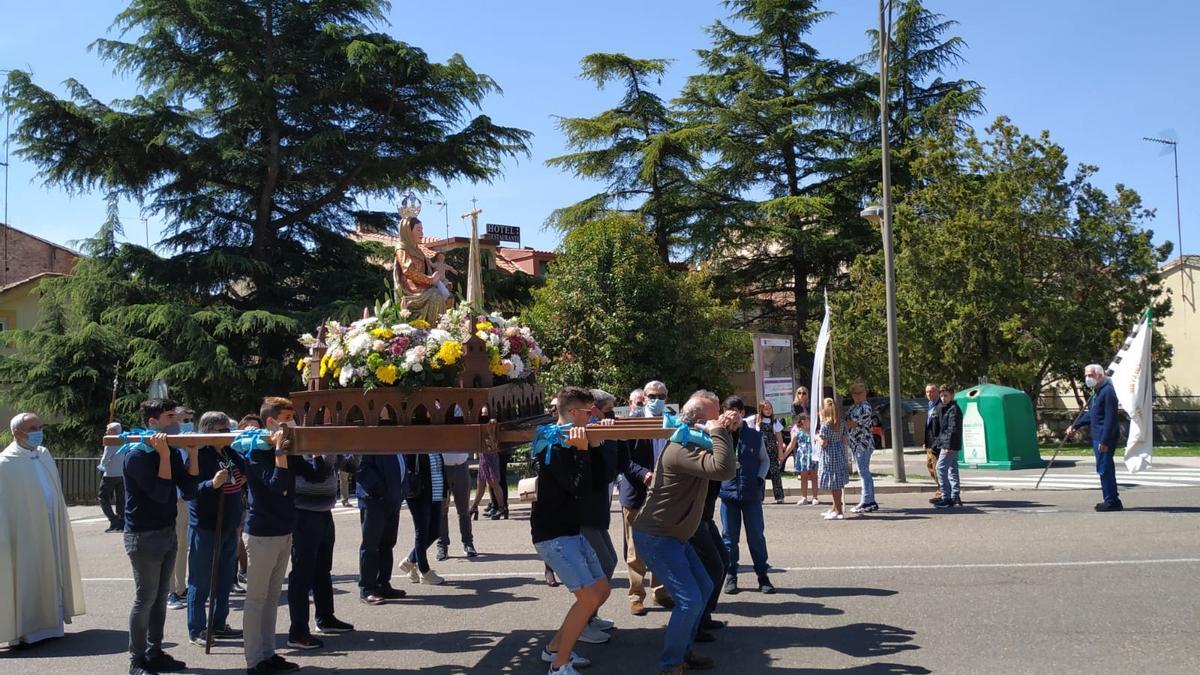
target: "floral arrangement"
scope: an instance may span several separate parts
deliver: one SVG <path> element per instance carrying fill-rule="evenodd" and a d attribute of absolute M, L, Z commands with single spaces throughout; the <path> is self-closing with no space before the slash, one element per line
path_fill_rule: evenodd
<path fill-rule="evenodd" d="M 478 337 L 485 343 L 489 356 L 489 369 L 494 376 L 502 381 L 525 381 L 533 379 L 544 363 L 544 355 L 528 327 L 521 324 L 517 318 L 505 319 L 497 314 L 483 315 L 474 313 L 468 305 L 458 305 L 445 313 L 439 322 L 439 328 L 448 332 L 464 343 L 473 335 Z"/>
<path fill-rule="evenodd" d="M 309 368 L 317 367 L 320 378 L 329 377 L 332 386 L 373 388 L 383 386 L 453 386 L 457 380 L 466 341 L 475 334 L 486 344 L 492 373 L 500 381 L 523 381 L 532 379 L 545 361 L 541 350 L 527 327 L 515 320 L 506 320 L 498 315 L 477 315 L 468 308 L 460 306 L 447 312 L 436 327 L 421 319 L 410 320 L 410 312 L 389 302 L 378 307 L 376 316 L 364 318 L 347 325 L 332 320 L 325 324 L 326 353 L 318 364 L 310 364 L 308 358 L 300 358 L 296 367 L 306 381 L 310 375 Z M 308 349 L 316 344 L 316 337 L 306 333 L 298 341 Z"/>

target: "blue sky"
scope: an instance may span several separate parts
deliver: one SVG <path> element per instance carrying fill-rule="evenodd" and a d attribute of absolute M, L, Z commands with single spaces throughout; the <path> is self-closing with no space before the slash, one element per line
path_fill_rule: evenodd
<path fill-rule="evenodd" d="M 1200 20 L 1200 2 L 1169 0 L 1133 3 L 1110 0 L 927 0 L 927 6 L 959 22 L 957 33 L 968 42 L 967 61 L 958 74 L 985 85 L 987 114 L 977 122 L 982 126 L 999 114 L 1007 115 L 1028 134 L 1047 128 L 1073 161 L 1100 165 L 1098 183 L 1109 189 L 1118 181 L 1136 189 L 1159 216 L 1152 224 L 1157 242 L 1177 239 L 1172 159 L 1140 138 L 1171 129 L 1179 136 L 1185 250 L 1200 253 L 1200 89 L 1196 72 L 1200 49 L 1193 33 Z M 659 91 L 670 98 L 697 67 L 694 49 L 708 46 L 704 28 L 727 13 L 719 2 L 707 0 L 605 0 L 601 2 L 563 2 L 559 0 L 427 0 L 393 2 L 389 32 L 441 60 L 460 52 L 471 66 L 494 77 L 505 91 L 487 101 L 484 111 L 498 122 L 533 131 L 532 156 L 508 162 L 503 177 L 493 184 L 445 186 L 452 235 L 464 233 L 459 215 L 476 196 L 485 221 L 522 227 L 523 244 L 553 249 L 559 237 L 541 226 L 549 211 L 594 193 L 598 188 L 544 166 L 544 160 L 565 150 L 553 116 L 589 116 L 612 105 L 620 91 L 598 91 L 578 78 L 578 60 L 589 52 L 604 51 L 675 60 Z M 132 95 L 134 87 L 87 51 L 87 44 L 104 33 L 124 3 L 116 0 L 45 0 L 37 3 L 0 0 L 0 68 L 32 68 L 36 81 L 62 94 L 61 81 L 75 76 L 100 99 Z M 14 226 L 63 244 L 92 234 L 105 217 L 100 195 L 73 195 L 41 185 L 29 164 L 13 158 L 9 188 L 8 221 Z M 865 30 L 877 25 L 876 0 L 829 0 L 823 6 L 836 14 L 818 26 L 809 39 L 824 54 L 848 59 L 866 50 Z M 146 235 L 135 205 L 121 209 L 128 239 L 142 243 Z M 444 216 L 425 195 L 427 233 L 444 233 Z M 158 239 L 157 222 L 149 222 L 151 241 Z"/>

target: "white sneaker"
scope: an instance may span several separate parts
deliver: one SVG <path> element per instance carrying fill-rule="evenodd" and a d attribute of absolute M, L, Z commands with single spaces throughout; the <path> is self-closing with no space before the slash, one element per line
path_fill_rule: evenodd
<path fill-rule="evenodd" d="M 600 616 L 595 616 L 590 620 L 588 625 L 596 628 L 602 631 L 611 631 L 615 626 L 615 622 L 598 617 Z"/>
<path fill-rule="evenodd" d="M 428 585 L 442 585 L 445 580 L 437 574 L 432 569 L 423 574 L 419 574 L 419 582 Z"/>
<path fill-rule="evenodd" d="M 844 516 L 845 515 L 831 511 L 822 515 L 825 520 L 844 520 Z"/>
<path fill-rule="evenodd" d="M 813 498 L 810 503 L 815 506 L 820 505 L 821 503 L 817 498 Z"/>
<path fill-rule="evenodd" d="M 585 657 L 579 656 L 576 652 L 572 651 L 568 665 L 577 668 L 586 668 L 592 665 L 591 661 Z M 553 663 L 556 656 L 556 652 L 552 652 L 547 648 L 543 648 L 541 659 L 547 663 Z"/>
<path fill-rule="evenodd" d="M 552 664 L 549 669 L 548 675 L 579 675 L 579 673 L 571 663 L 569 663 L 560 668 L 555 668 Z"/>
<path fill-rule="evenodd" d="M 403 573 L 408 575 L 412 583 L 420 583 L 420 573 L 416 565 L 405 557 L 399 565 L 399 570 Z"/>
<path fill-rule="evenodd" d="M 853 513 L 859 513 L 863 512 L 864 508 L 862 504 L 858 504 L 853 507 L 849 510 Z"/>
<path fill-rule="evenodd" d="M 580 642 L 592 644 L 604 644 L 611 640 L 611 636 L 607 633 L 591 626 L 592 625 L 586 625 L 579 638 Z"/>
<path fill-rule="evenodd" d="M 807 498 L 803 498 L 796 502 L 796 505 L 805 505 L 809 504 L 809 499 Z"/>

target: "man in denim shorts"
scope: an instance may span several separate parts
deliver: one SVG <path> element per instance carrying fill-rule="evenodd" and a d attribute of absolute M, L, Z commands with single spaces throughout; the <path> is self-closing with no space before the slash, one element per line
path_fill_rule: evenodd
<path fill-rule="evenodd" d="M 533 543 L 538 554 L 576 598 L 557 632 L 542 653 L 542 660 L 551 663 L 549 675 L 577 675 L 576 667 L 590 665 L 589 661 L 575 654 L 572 649 L 590 620 L 609 597 L 610 588 L 605 573 L 593 548 L 581 534 L 581 514 L 580 497 L 591 485 L 591 464 L 588 455 L 590 449 L 585 428 L 592 410 L 593 398 L 589 391 L 576 387 L 565 387 L 558 394 L 558 424 L 540 428 L 532 452 L 538 471 L 537 497 L 530 518 Z"/>

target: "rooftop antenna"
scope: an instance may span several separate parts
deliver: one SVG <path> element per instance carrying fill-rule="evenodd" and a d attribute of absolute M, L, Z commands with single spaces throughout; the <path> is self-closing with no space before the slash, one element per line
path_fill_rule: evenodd
<path fill-rule="evenodd" d="M 1171 153 L 1174 157 L 1174 169 L 1177 221 L 1177 239 L 1176 244 L 1178 248 L 1180 270 L 1181 288 L 1182 293 L 1186 296 L 1186 286 L 1184 282 L 1184 253 L 1182 239 L 1178 160 L 1178 136 L 1172 128 L 1159 133 L 1159 137 L 1142 137 L 1146 141 L 1163 145 L 1159 157 Z"/>

